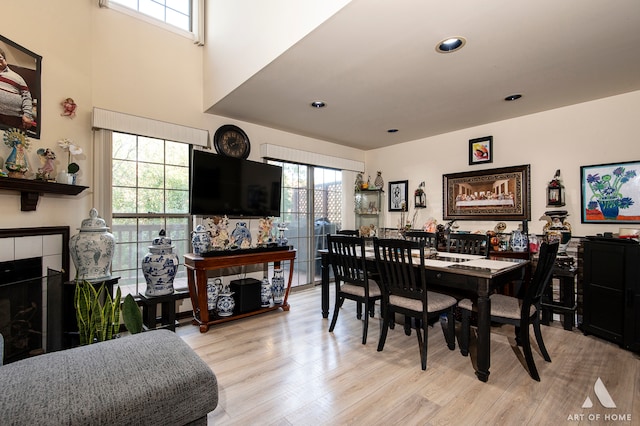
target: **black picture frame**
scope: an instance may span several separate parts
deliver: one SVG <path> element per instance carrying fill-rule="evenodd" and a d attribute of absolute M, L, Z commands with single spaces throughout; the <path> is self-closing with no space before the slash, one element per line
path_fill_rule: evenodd
<path fill-rule="evenodd" d="M 389 193 L 388 209 L 390 212 L 397 211 L 406 211 L 408 208 L 408 180 L 401 181 L 393 181 L 388 183 Z"/>
<path fill-rule="evenodd" d="M 0 116 L 0 130 L 5 130 L 13 128 L 18 128 L 23 131 L 30 138 L 40 139 L 42 118 L 41 109 L 42 102 L 41 71 L 42 57 L 5 37 L 0 34 L 0 47 L 5 53 L 8 67 L 22 78 L 29 90 L 32 101 L 33 120 L 36 124 L 28 128 L 18 127 L 13 123 L 9 123 L 4 117 Z"/>
<path fill-rule="evenodd" d="M 612 224 L 640 224 L 640 161 L 632 161 L 584 166 L 580 167 L 581 179 L 581 223 Z"/>
<path fill-rule="evenodd" d="M 449 174 L 443 175 L 443 220 L 530 220 L 531 216 L 530 183 L 530 164 L 517 166 Z"/>
<path fill-rule="evenodd" d="M 481 138 L 469 139 L 469 165 L 473 165 L 482 164 L 492 163 L 493 159 L 493 136 L 486 136 Z"/>

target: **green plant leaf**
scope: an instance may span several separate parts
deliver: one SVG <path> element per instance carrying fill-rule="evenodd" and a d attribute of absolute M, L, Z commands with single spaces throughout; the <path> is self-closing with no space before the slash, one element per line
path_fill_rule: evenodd
<path fill-rule="evenodd" d="M 134 297 L 129 293 L 125 298 L 123 303 L 122 312 L 125 325 L 128 331 L 132 334 L 136 334 L 141 332 L 143 323 L 142 319 L 142 315 L 140 309 L 135 301 Z"/>

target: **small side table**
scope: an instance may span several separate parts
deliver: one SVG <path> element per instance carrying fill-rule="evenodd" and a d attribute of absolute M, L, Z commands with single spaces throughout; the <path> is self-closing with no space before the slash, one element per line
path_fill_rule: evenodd
<path fill-rule="evenodd" d="M 143 322 L 146 327 L 151 330 L 158 328 L 167 328 L 172 331 L 175 331 L 176 321 L 176 301 L 183 299 L 188 298 L 189 294 L 188 290 L 178 290 L 171 294 L 162 296 L 152 297 L 148 297 L 139 292 L 139 299 L 138 304 L 143 306 Z M 157 317 L 157 305 L 161 303 L 161 315 Z"/>
<path fill-rule="evenodd" d="M 552 277 L 559 279 L 559 301 L 553 300 L 553 286 L 551 282 L 545 290 L 541 304 L 542 312 L 541 324 L 548 325 L 552 319 L 553 313 L 558 313 L 563 315 L 563 326 L 565 330 L 571 330 L 575 325 L 575 313 L 577 306 L 575 294 L 575 278 L 578 272 L 574 269 L 567 269 L 554 267 Z"/>

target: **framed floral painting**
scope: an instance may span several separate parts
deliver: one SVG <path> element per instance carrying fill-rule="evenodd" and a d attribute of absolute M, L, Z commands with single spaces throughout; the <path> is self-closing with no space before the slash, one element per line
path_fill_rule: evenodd
<path fill-rule="evenodd" d="M 626 223 L 640 223 L 640 161 L 604 164 L 581 167 L 581 223 L 607 223 L 611 224 Z"/>

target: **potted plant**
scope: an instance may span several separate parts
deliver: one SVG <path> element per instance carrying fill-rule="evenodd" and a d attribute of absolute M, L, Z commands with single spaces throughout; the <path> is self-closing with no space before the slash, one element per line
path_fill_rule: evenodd
<path fill-rule="evenodd" d="M 74 305 L 76 309 L 76 316 L 79 332 L 80 346 L 112 339 L 117 336 L 120 328 L 121 298 L 121 288 L 117 287 L 115 299 L 106 291 L 104 282 L 97 289 L 93 284 L 85 280 L 77 280 L 74 298 Z M 125 297 L 122 309 L 125 325 L 128 331 L 133 334 L 142 331 L 142 315 L 133 297 L 129 294 Z"/>

